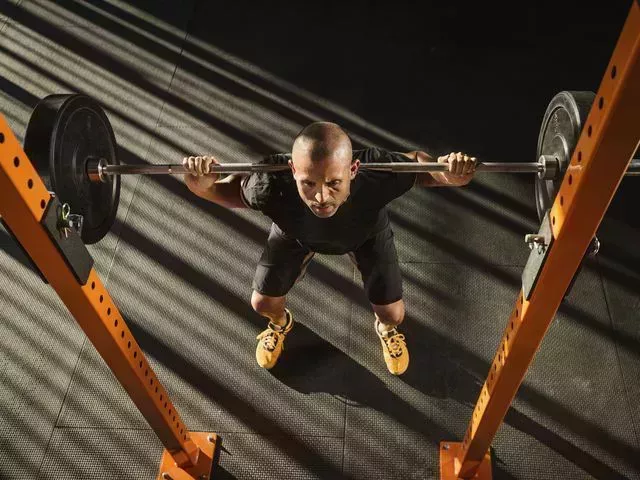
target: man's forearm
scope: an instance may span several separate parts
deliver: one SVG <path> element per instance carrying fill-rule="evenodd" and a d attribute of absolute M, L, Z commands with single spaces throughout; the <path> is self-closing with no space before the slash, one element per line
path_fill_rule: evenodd
<path fill-rule="evenodd" d="M 415 185 L 426 187 L 449 186 L 462 186 L 468 184 L 472 176 L 458 176 L 445 172 L 425 172 L 423 173 L 418 173 L 416 177 Z M 425 152 L 419 151 L 415 151 L 406 153 L 405 155 L 421 163 L 432 163 L 437 161 Z"/>
<path fill-rule="evenodd" d="M 244 208 L 247 206 L 242 202 L 240 190 L 240 183 L 241 177 L 237 175 L 231 175 L 219 180 L 209 187 L 202 189 L 195 186 L 188 186 L 189 190 L 196 195 L 204 199 L 228 208 Z"/>

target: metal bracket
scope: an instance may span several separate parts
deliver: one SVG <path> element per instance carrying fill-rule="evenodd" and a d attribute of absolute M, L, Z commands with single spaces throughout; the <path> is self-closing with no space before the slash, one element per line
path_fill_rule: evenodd
<path fill-rule="evenodd" d="M 531 248 L 531 252 L 523 271 L 522 276 L 523 291 L 526 300 L 528 300 L 537 282 L 539 275 L 548 253 L 554 241 L 551 227 L 551 223 L 549 215 L 549 210 L 547 210 L 542 220 L 538 234 L 529 234 L 525 236 L 525 240 Z"/>
<path fill-rule="evenodd" d="M 65 261 L 76 278 L 81 285 L 85 285 L 95 262 L 75 229 L 68 226 L 62 229 L 60 224 L 63 211 L 63 206 L 54 194 L 48 203 L 44 214 L 40 222 L 46 230 L 58 250 L 63 256 Z"/>

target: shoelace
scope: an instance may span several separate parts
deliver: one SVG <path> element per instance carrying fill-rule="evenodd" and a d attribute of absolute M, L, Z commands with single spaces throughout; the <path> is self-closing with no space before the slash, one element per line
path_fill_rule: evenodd
<path fill-rule="evenodd" d="M 405 336 L 402 334 L 396 334 L 386 339 L 386 343 L 390 353 L 390 357 L 396 358 L 402 355 L 405 343 Z"/>
<path fill-rule="evenodd" d="M 275 350 L 277 344 L 279 340 L 281 333 L 274 330 L 269 329 L 261 333 L 258 337 L 259 340 L 262 340 L 263 348 L 270 352 Z"/>

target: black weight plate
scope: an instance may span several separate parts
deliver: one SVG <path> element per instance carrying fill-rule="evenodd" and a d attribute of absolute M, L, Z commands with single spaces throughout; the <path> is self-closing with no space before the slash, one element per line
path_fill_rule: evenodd
<path fill-rule="evenodd" d="M 109 176 L 106 183 L 95 183 L 90 181 L 86 172 L 86 163 L 89 158 L 104 158 L 108 164 L 115 165 L 119 164 L 116 154 L 116 141 L 112 128 L 106 115 L 97 101 L 85 95 L 80 94 L 48 95 L 37 104 L 31 116 L 26 132 L 24 146 L 25 152 L 43 179 L 48 189 L 56 194 L 62 203 L 69 203 L 71 213 L 82 215 L 84 219 L 81 237 L 86 244 L 96 243 L 106 235 L 115 221 L 120 195 L 120 176 Z"/>
<path fill-rule="evenodd" d="M 555 95 L 549 104 L 544 115 L 538 139 L 537 150 L 537 158 L 544 154 L 554 156 L 558 159 L 560 167 L 559 175 L 554 179 L 540 179 L 536 174 L 535 181 L 535 192 L 537 213 L 541 222 L 546 211 L 552 207 L 554 200 L 559 189 L 581 132 L 583 124 L 589 113 L 595 97 L 595 93 L 588 91 L 562 91 Z"/>

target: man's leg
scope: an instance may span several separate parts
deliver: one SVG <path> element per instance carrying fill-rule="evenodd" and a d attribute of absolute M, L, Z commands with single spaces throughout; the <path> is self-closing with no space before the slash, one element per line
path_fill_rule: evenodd
<path fill-rule="evenodd" d="M 381 342 L 385 362 L 389 371 L 397 376 L 404 373 L 408 367 L 409 361 L 409 354 L 404 335 L 399 333 L 397 327 L 404 321 L 405 309 L 403 298 L 402 280 L 392 229 L 389 227 L 368 240 L 355 251 L 352 256 L 361 273 L 365 290 L 375 315 L 375 330 Z"/>
<path fill-rule="evenodd" d="M 398 326 L 404 321 L 405 309 L 404 301 L 402 299 L 386 305 L 381 305 L 371 304 L 378 324 L 378 330 L 382 333 L 392 330 Z"/>
<path fill-rule="evenodd" d="M 254 310 L 269 321 L 267 328 L 257 336 L 256 359 L 258 364 L 264 368 L 270 369 L 275 365 L 284 347 L 284 340 L 293 326 L 293 316 L 286 306 L 286 295 L 298 279 L 302 277 L 307 266 L 314 253 L 303 247 L 296 241 L 285 236 L 275 224 L 273 224 L 264 251 L 258 264 L 254 278 L 251 304 Z"/>
<path fill-rule="evenodd" d="M 278 297 L 264 295 L 253 289 L 251 303 L 252 307 L 257 313 L 266 318 L 272 323 L 277 326 L 284 327 L 286 323 L 286 314 L 285 312 L 286 296 L 276 296 Z"/>

